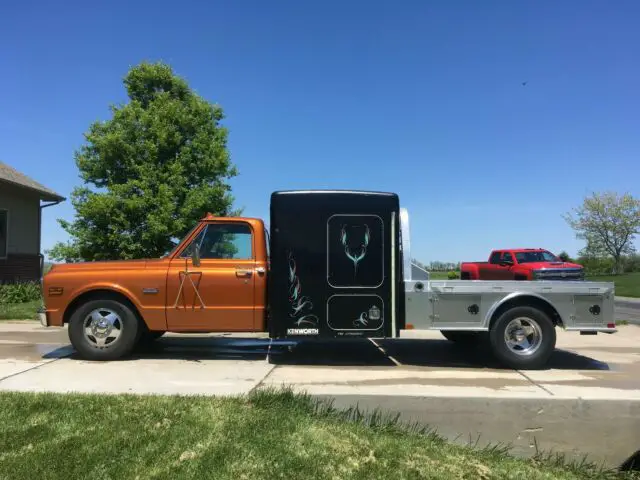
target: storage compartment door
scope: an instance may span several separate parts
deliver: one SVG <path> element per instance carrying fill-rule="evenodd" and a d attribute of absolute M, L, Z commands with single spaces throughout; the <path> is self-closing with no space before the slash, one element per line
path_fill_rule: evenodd
<path fill-rule="evenodd" d="M 433 324 L 436 328 L 440 325 L 444 327 L 463 328 L 476 328 L 481 326 L 483 321 L 482 295 L 478 294 L 455 293 L 445 294 L 434 294 L 432 298 L 434 304 L 433 309 L 434 313 Z"/>

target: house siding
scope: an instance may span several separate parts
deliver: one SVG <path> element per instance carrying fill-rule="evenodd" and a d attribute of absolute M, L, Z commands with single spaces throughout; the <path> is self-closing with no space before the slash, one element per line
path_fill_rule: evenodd
<path fill-rule="evenodd" d="M 9 211 L 8 228 L 8 256 L 17 255 L 37 256 L 39 253 L 39 212 L 40 203 L 39 196 L 24 189 L 18 188 L 0 181 L 0 209 L 5 209 Z"/>
<path fill-rule="evenodd" d="M 40 277 L 40 259 L 39 255 L 40 241 L 40 204 L 39 195 L 0 181 L 0 210 L 8 210 L 8 239 L 7 258 L 0 259 L 0 283 L 30 281 L 37 281 Z"/>
<path fill-rule="evenodd" d="M 23 282 L 39 281 L 41 274 L 41 258 L 37 255 L 11 254 L 5 259 L 0 259 L 0 284 Z"/>

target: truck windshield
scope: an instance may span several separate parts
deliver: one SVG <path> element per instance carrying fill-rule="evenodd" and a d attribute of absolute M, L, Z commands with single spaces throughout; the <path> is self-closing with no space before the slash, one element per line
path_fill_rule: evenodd
<path fill-rule="evenodd" d="M 194 230 L 199 226 L 199 223 L 196 223 L 196 225 L 190 229 L 188 233 L 183 236 L 182 239 L 172 239 L 172 241 L 176 244 L 171 248 L 172 249 L 160 258 L 166 258 L 174 254 L 177 249 L 180 245 L 182 241 L 183 240 L 191 235 Z"/>
<path fill-rule="evenodd" d="M 516 252 L 516 258 L 518 263 L 522 264 L 522 263 L 545 262 L 557 262 L 561 261 L 558 257 L 547 251 L 532 251 L 530 252 Z"/>

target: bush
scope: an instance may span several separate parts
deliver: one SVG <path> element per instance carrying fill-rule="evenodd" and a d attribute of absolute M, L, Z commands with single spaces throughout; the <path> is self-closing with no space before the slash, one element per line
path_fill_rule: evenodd
<path fill-rule="evenodd" d="M 629 273 L 636 272 L 640 271 L 640 255 L 636 254 L 632 254 L 624 258 L 623 265 L 624 273 Z"/>
<path fill-rule="evenodd" d="M 23 303 L 40 300 L 42 297 L 41 287 L 39 283 L 35 282 L 27 282 L 25 283 L 5 284 L 0 286 L 0 304 L 14 304 Z"/>
<path fill-rule="evenodd" d="M 458 272 L 453 271 L 449 271 L 447 277 L 447 278 L 451 280 L 460 278 L 459 277 Z"/>
<path fill-rule="evenodd" d="M 614 268 L 614 264 L 611 258 L 583 257 L 579 257 L 576 262 L 584 267 L 585 273 L 587 276 L 600 275 L 611 275 Z"/>
<path fill-rule="evenodd" d="M 578 258 L 576 263 L 583 265 L 587 276 L 591 276 L 610 275 L 614 273 L 614 263 L 612 257 L 588 257 L 582 256 Z M 635 254 L 622 257 L 622 271 L 618 273 L 630 273 L 640 271 L 640 255 Z"/>

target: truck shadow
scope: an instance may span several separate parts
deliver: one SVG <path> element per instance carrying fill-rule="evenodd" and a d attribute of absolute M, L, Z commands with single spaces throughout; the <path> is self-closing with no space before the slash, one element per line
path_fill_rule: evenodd
<path fill-rule="evenodd" d="M 407 340 L 398 339 L 377 342 L 389 356 L 393 357 L 404 365 L 425 366 L 440 366 L 445 367 L 507 369 L 496 360 L 487 346 L 483 345 L 469 348 L 444 340 L 427 339 L 423 340 Z M 610 370 L 610 366 L 604 362 L 566 350 L 556 349 L 549 361 L 545 369 L 572 370 Z"/>
<path fill-rule="evenodd" d="M 426 339 L 422 340 L 411 339 L 377 340 L 375 344 L 365 339 L 330 341 L 317 340 L 296 342 L 291 340 L 270 342 L 269 339 L 246 339 L 215 337 L 185 337 L 166 337 L 145 346 L 139 346 L 129 359 L 179 359 L 192 361 L 222 359 L 251 360 L 265 360 L 268 356 L 270 363 L 278 365 L 355 366 L 385 366 L 394 367 L 399 363 L 406 366 L 436 367 L 508 369 L 495 360 L 488 348 L 481 346 L 473 348 L 465 348 L 445 340 Z M 572 370 L 610 370 L 610 366 L 604 362 L 569 351 L 557 349 L 554 353 L 545 369 Z"/>
<path fill-rule="evenodd" d="M 187 336 L 162 338 L 150 344 L 139 346 L 127 359 L 132 360 L 138 359 L 171 360 L 177 359 L 194 361 L 222 359 L 249 360 L 269 360 L 271 364 L 304 365 L 355 366 L 395 366 L 393 362 L 369 341 L 356 339 L 329 342 L 319 341 L 298 342 L 287 340 L 270 342 L 269 339 L 248 339 L 209 337 L 190 338 Z"/>

